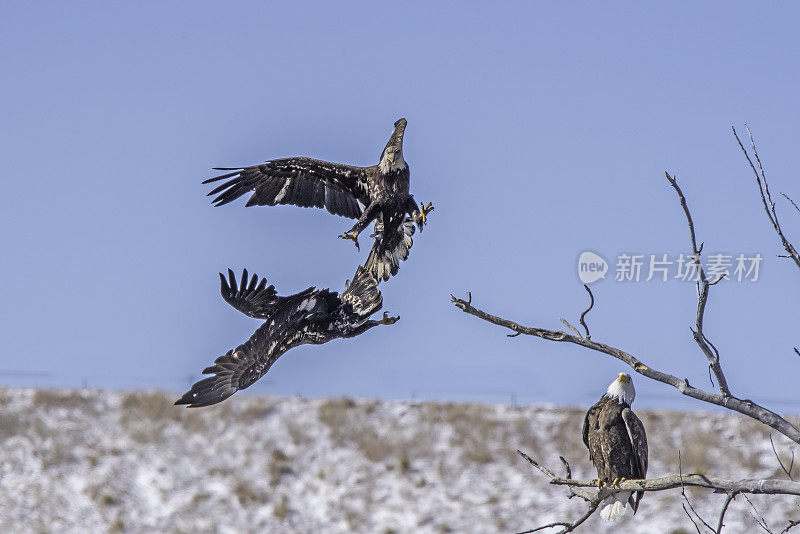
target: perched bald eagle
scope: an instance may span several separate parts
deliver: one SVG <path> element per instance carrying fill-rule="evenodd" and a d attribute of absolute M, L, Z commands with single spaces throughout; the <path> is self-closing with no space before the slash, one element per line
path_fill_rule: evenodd
<path fill-rule="evenodd" d="M 608 388 L 599 401 L 588 410 L 583 425 L 583 440 L 589 450 L 589 457 L 597 469 L 598 477 L 598 485 L 615 485 L 626 479 L 645 479 L 648 463 L 648 448 L 645 430 L 641 421 L 630 408 L 635 398 L 635 391 L 630 375 L 621 372 L 618 377 Z M 601 517 L 609 521 L 614 521 L 625 515 L 627 503 L 631 503 L 635 515 L 644 492 L 638 491 L 635 498 L 628 492 L 618 492 L 608 497 L 602 504 Z"/>
<path fill-rule="evenodd" d="M 382 320 L 369 320 L 370 315 L 382 308 L 382 296 L 377 287 L 377 280 L 363 266 L 359 266 L 352 282 L 347 282 L 342 293 L 312 287 L 293 295 L 285 297 L 278 296 L 273 285 L 266 287 L 266 280 L 254 274 L 250 280 L 245 268 L 238 286 L 233 272 L 228 270 L 228 279 L 220 272 L 222 298 L 240 312 L 265 321 L 246 342 L 216 359 L 213 365 L 203 370 L 203 374 L 214 374 L 196 383 L 174 404 L 200 407 L 219 403 L 240 390 L 247 388 L 264 375 L 280 356 L 293 347 L 304 344 L 322 344 L 334 339 L 357 336 L 375 326 L 394 324 L 400 317 L 389 317 L 385 311 Z"/>
<path fill-rule="evenodd" d="M 216 206 L 224 205 L 253 190 L 245 206 L 289 204 L 304 207 L 326 208 L 332 214 L 358 219 L 352 228 L 338 237 L 353 240 L 358 249 L 358 235 L 373 221 L 380 223 L 383 229 L 376 231 L 370 268 L 376 278 L 386 280 L 397 272 L 399 261 L 406 259 L 412 243 L 406 224 L 406 216 L 416 223 L 421 231 L 433 206 L 429 203 L 417 205 L 409 191 L 410 181 L 409 168 L 403 157 L 403 137 L 407 122 L 404 117 L 394 123 L 394 130 L 381 155 L 378 164 L 370 167 L 361 167 L 329 162 L 303 157 L 295 157 L 272 160 L 259 165 L 241 168 L 215 168 L 231 172 L 205 180 L 204 184 L 225 180 L 210 192 L 209 196 L 217 195 L 213 201 Z"/>

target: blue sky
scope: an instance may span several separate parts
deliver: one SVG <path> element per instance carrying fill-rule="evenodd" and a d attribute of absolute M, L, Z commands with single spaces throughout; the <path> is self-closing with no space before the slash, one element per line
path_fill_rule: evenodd
<path fill-rule="evenodd" d="M 213 209 L 201 181 L 213 174 L 212 167 L 250 164 L 297 154 L 362 165 L 375 164 L 397 117 L 408 118 L 404 150 L 417 200 L 432 201 L 437 208 L 397 277 L 382 286 L 386 310 L 403 318 L 395 326 L 376 328 L 359 338 L 292 349 L 248 393 L 470 400 L 590 404 L 623 367 L 604 355 L 524 337 L 507 339 L 504 331 L 454 310 L 448 296 L 472 291 L 475 305 L 523 323 L 561 329 L 560 316 L 575 322 L 587 299 L 575 270 L 579 253 L 593 249 L 612 263 L 620 252 L 678 255 L 690 246 L 683 214 L 662 173 L 677 174 L 708 252 L 762 254 L 761 279 L 755 283 L 721 283 L 712 289 L 705 332 L 720 350 L 732 391 L 780 410 L 798 411 L 797 303 L 800 291 L 796 266 L 775 256 L 782 250 L 762 211 L 753 178 L 729 130 L 747 121 L 755 134 L 773 190 L 800 197 L 797 139 L 800 49 L 796 28 L 800 7 L 741 3 L 632 3 L 340 3 L 170 2 L 140 6 L 128 3 L 9 3 L 0 22 L 2 194 L 2 338 L 0 366 L 2 384 L 184 390 L 201 369 L 248 337 L 259 324 L 228 307 L 219 297 L 217 271 L 247 267 L 289 294 L 311 285 L 340 289 L 367 255 L 335 237 L 352 223 L 322 211 L 285 207 L 244 209 L 244 201 Z M 708 387 L 705 360 L 691 339 L 696 290 L 684 281 L 623 283 L 607 279 L 593 285 L 598 302 L 588 319 L 594 339 L 628 350 L 652 366 Z M 698 407 L 665 386 L 635 378 L 641 406 Z M 781 199 L 777 204 L 786 232 L 800 245 L 800 216 Z"/>

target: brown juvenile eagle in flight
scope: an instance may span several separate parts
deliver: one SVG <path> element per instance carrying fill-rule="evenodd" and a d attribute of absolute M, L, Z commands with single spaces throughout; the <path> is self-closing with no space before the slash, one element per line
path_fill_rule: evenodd
<path fill-rule="evenodd" d="M 630 408 L 635 398 L 635 391 L 630 375 L 621 372 L 618 377 L 609 387 L 601 399 L 588 410 L 583 425 L 583 440 L 589 451 L 589 457 L 597 469 L 598 477 L 598 485 L 615 485 L 627 479 L 645 479 L 648 465 L 648 446 L 645 430 L 641 421 Z M 618 492 L 606 498 L 602 504 L 601 517 L 609 521 L 615 521 L 625 514 L 627 503 L 631 504 L 634 514 L 643 495 L 643 491 L 637 491 L 635 497 L 629 492 Z"/>
<path fill-rule="evenodd" d="M 266 279 L 259 280 L 255 273 L 249 281 L 246 268 L 238 285 L 232 271 L 228 270 L 228 279 L 220 272 L 222 298 L 240 312 L 265 321 L 246 342 L 216 359 L 213 365 L 203 370 L 203 374 L 214 374 L 196 383 L 175 404 L 199 407 L 217 404 L 240 390 L 247 388 L 264 375 L 280 356 L 293 347 L 305 344 L 322 344 L 334 339 L 354 337 L 376 326 L 394 324 L 400 317 L 389 317 L 385 311 L 382 320 L 370 320 L 369 316 L 382 308 L 382 296 L 377 287 L 378 282 L 364 266 L 359 266 L 352 281 L 347 283 L 342 293 L 311 287 L 294 295 L 283 297 L 277 295 L 274 285 L 266 286 Z"/>
<path fill-rule="evenodd" d="M 375 242 L 366 265 L 377 279 L 386 280 L 397 272 L 400 260 L 405 260 L 412 244 L 413 222 L 417 223 L 421 231 L 433 206 L 429 203 L 417 205 L 409 191 L 410 179 L 409 167 L 403 158 L 403 137 L 407 122 L 404 117 L 394 123 L 394 130 L 381 155 L 378 164 L 370 167 L 360 167 L 323 161 L 306 157 L 294 157 L 272 160 L 259 165 L 241 168 L 214 168 L 231 172 L 205 180 L 204 184 L 225 180 L 208 194 L 216 196 L 212 202 L 217 206 L 223 205 L 253 191 L 245 206 L 289 204 L 304 207 L 326 208 L 332 214 L 357 219 L 352 228 L 338 237 L 353 240 L 358 249 L 358 236 L 372 221 L 376 221 Z"/>

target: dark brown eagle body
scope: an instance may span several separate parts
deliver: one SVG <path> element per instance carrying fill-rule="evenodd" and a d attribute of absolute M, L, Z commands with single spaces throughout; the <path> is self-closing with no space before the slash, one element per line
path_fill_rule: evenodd
<path fill-rule="evenodd" d="M 609 387 L 609 391 L 595 404 L 589 409 L 585 416 L 582 433 L 584 442 L 589 450 L 589 458 L 597 469 L 598 479 L 603 485 L 609 485 L 622 479 L 642 479 L 646 477 L 648 462 L 648 450 L 646 434 L 643 424 L 631 409 L 630 403 L 635 395 L 630 377 L 622 373 L 619 378 Z M 630 503 L 635 514 L 644 492 L 636 492 L 636 496 L 617 494 L 624 499 L 620 515 L 624 514 L 624 500 Z M 619 396 L 611 394 L 616 391 L 622 392 L 623 386 L 630 389 Z M 620 516 L 608 518 L 610 511 L 603 518 L 614 520 Z"/>
<path fill-rule="evenodd" d="M 334 339 L 354 337 L 380 324 L 391 324 L 398 319 L 385 316 L 381 321 L 369 320 L 370 315 L 382 308 L 382 297 L 377 288 L 377 281 L 364 267 L 359 266 L 353 279 L 341 294 L 325 289 L 318 290 L 313 287 L 287 297 L 278 296 L 273 285 L 267 288 L 265 279 L 259 280 L 255 274 L 250 280 L 245 269 L 238 286 L 232 270 L 228 272 L 228 280 L 220 273 L 221 293 L 225 301 L 242 313 L 265 321 L 246 342 L 216 359 L 213 365 L 203 370 L 203 374 L 214 375 L 197 383 L 175 403 L 198 407 L 212 405 L 224 400 L 239 390 L 247 388 L 264 375 L 279 357 L 292 348 L 304 344 L 322 344 Z"/>
<path fill-rule="evenodd" d="M 402 117 L 395 124 L 394 130 L 382 153 L 378 164 L 370 167 L 358 167 L 303 157 L 296 157 L 273 160 L 252 167 L 219 169 L 231 172 L 206 180 L 202 183 L 223 182 L 208 194 L 216 196 L 213 201 L 216 206 L 224 205 L 251 191 L 252 193 L 245 206 L 262 205 L 272 206 L 289 204 L 304 207 L 326 208 L 332 214 L 357 219 L 353 227 L 342 236 L 357 242 L 357 236 L 373 221 L 382 222 L 383 232 L 376 232 L 376 239 L 367 266 L 378 279 L 387 279 L 398 271 L 399 262 L 407 257 L 412 242 L 403 225 L 407 217 L 422 226 L 425 217 L 420 215 L 419 208 L 410 192 L 410 173 L 402 154 L 403 136 L 407 121 Z"/>

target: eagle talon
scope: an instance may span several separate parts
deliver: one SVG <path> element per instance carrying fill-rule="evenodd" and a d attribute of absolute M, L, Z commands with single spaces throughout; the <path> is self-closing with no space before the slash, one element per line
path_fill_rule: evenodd
<path fill-rule="evenodd" d="M 416 221 L 421 231 L 422 231 L 423 226 L 427 224 L 427 214 L 434 211 L 434 207 L 430 201 L 426 206 L 423 202 L 420 202 L 417 219 Z"/>
<path fill-rule="evenodd" d="M 389 313 L 385 311 L 383 313 L 383 317 L 381 320 L 377 321 L 377 324 L 384 325 L 389 325 L 393 324 L 398 321 L 400 317 L 399 316 L 391 317 L 387 314 Z"/>
<path fill-rule="evenodd" d="M 359 234 L 359 232 L 346 232 L 343 234 L 338 236 L 338 238 L 347 240 L 351 240 L 355 242 L 354 243 L 358 251 L 360 251 L 360 247 L 357 238 Z"/>

